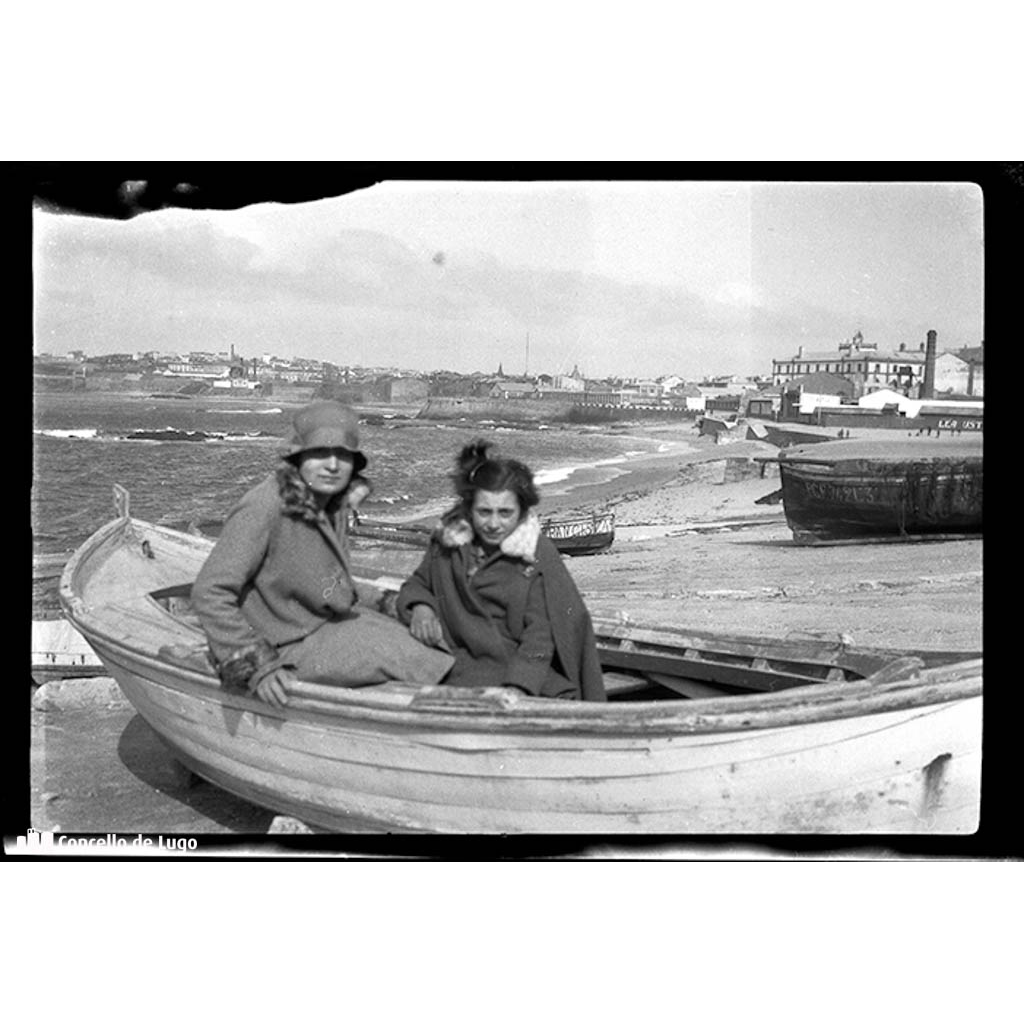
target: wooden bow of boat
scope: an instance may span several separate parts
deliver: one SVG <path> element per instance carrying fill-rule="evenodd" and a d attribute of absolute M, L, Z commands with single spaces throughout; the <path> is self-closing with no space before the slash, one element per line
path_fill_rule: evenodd
<path fill-rule="evenodd" d="M 958 652 L 878 651 L 820 639 L 774 639 L 595 621 L 609 701 L 605 704 L 544 700 L 501 688 L 469 691 L 396 682 L 351 689 L 293 681 L 283 710 L 221 687 L 209 665 L 204 637 L 188 601 L 191 584 L 213 543 L 209 540 L 122 516 L 102 527 L 68 560 L 59 592 L 66 616 L 88 641 L 140 714 L 192 771 L 246 799 L 324 827 L 346 831 L 358 820 L 378 829 L 453 832 L 962 832 L 976 828 L 979 807 L 982 658 Z M 382 591 L 394 582 L 378 578 Z"/>

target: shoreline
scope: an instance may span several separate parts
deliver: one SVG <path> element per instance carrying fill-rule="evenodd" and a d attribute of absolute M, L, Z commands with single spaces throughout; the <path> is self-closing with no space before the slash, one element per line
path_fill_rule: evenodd
<path fill-rule="evenodd" d="M 604 510 L 672 483 L 684 467 L 695 462 L 720 460 L 743 457 L 741 452 L 728 456 L 720 447 L 716 453 L 711 439 L 703 438 L 709 445 L 699 444 L 689 438 L 681 439 L 665 451 L 646 453 L 640 456 L 603 460 L 596 463 L 571 464 L 537 472 L 537 476 L 555 472 L 560 475 L 555 479 L 537 484 L 541 499 L 536 511 L 542 516 L 581 514 Z M 377 521 L 399 525 L 422 524 L 430 525 L 452 505 L 452 499 L 447 498 L 430 505 L 425 505 L 401 515 L 378 515 L 366 516 Z"/>
<path fill-rule="evenodd" d="M 549 490 L 542 489 L 541 507 L 545 511 L 568 514 L 603 507 L 617 508 L 687 484 L 693 488 L 698 486 L 699 467 L 731 462 L 750 464 L 755 457 L 769 457 L 778 450 L 767 443 L 756 441 L 738 442 L 725 446 L 715 444 L 712 438 L 691 436 L 676 439 L 679 443 L 663 451 L 637 457 L 622 464 L 620 472 L 610 479 L 588 479 L 589 473 L 583 469 L 574 482 L 571 477 L 565 486 Z M 764 479 L 764 494 L 774 490 L 769 469 Z M 689 518 L 684 509 L 679 509 L 680 524 Z M 716 474 L 708 472 L 709 480 Z"/>

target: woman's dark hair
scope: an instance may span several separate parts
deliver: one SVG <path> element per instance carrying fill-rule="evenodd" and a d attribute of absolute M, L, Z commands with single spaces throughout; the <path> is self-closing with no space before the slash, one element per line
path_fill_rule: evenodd
<path fill-rule="evenodd" d="M 463 511 L 468 514 L 478 490 L 497 492 L 509 490 L 517 496 L 522 512 L 537 505 L 540 499 L 531 470 L 524 464 L 516 460 L 488 456 L 491 443 L 478 439 L 463 448 L 456 460 L 456 471 L 451 474 Z"/>

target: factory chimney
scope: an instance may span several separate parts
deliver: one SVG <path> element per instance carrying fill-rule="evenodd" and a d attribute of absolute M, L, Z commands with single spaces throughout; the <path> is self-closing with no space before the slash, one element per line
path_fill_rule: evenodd
<path fill-rule="evenodd" d="M 935 398 L 935 389 L 934 385 L 935 377 L 936 345 L 937 334 L 935 330 L 928 330 L 926 341 L 924 375 L 920 391 L 920 399 L 929 400 Z"/>

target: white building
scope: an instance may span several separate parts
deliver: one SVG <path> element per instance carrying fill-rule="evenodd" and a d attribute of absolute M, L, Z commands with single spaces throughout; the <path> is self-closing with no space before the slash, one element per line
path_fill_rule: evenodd
<path fill-rule="evenodd" d="M 845 377 L 856 384 L 861 391 L 868 392 L 882 388 L 892 388 L 916 394 L 924 377 L 926 357 L 926 345 L 922 342 L 918 349 L 908 349 L 903 343 L 896 352 L 880 352 L 877 343 L 866 341 L 859 331 L 851 339 L 840 342 L 833 351 L 805 352 L 803 346 L 798 347 L 796 355 L 789 359 L 773 360 L 772 383 L 776 385 L 786 383 L 798 377 L 814 373 L 831 373 Z"/>
<path fill-rule="evenodd" d="M 933 387 L 936 394 L 952 392 L 959 394 L 967 394 L 971 379 L 971 369 L 968 362 L 954 352 L 947 351 L 937 355 L 935 362 Z"/>

